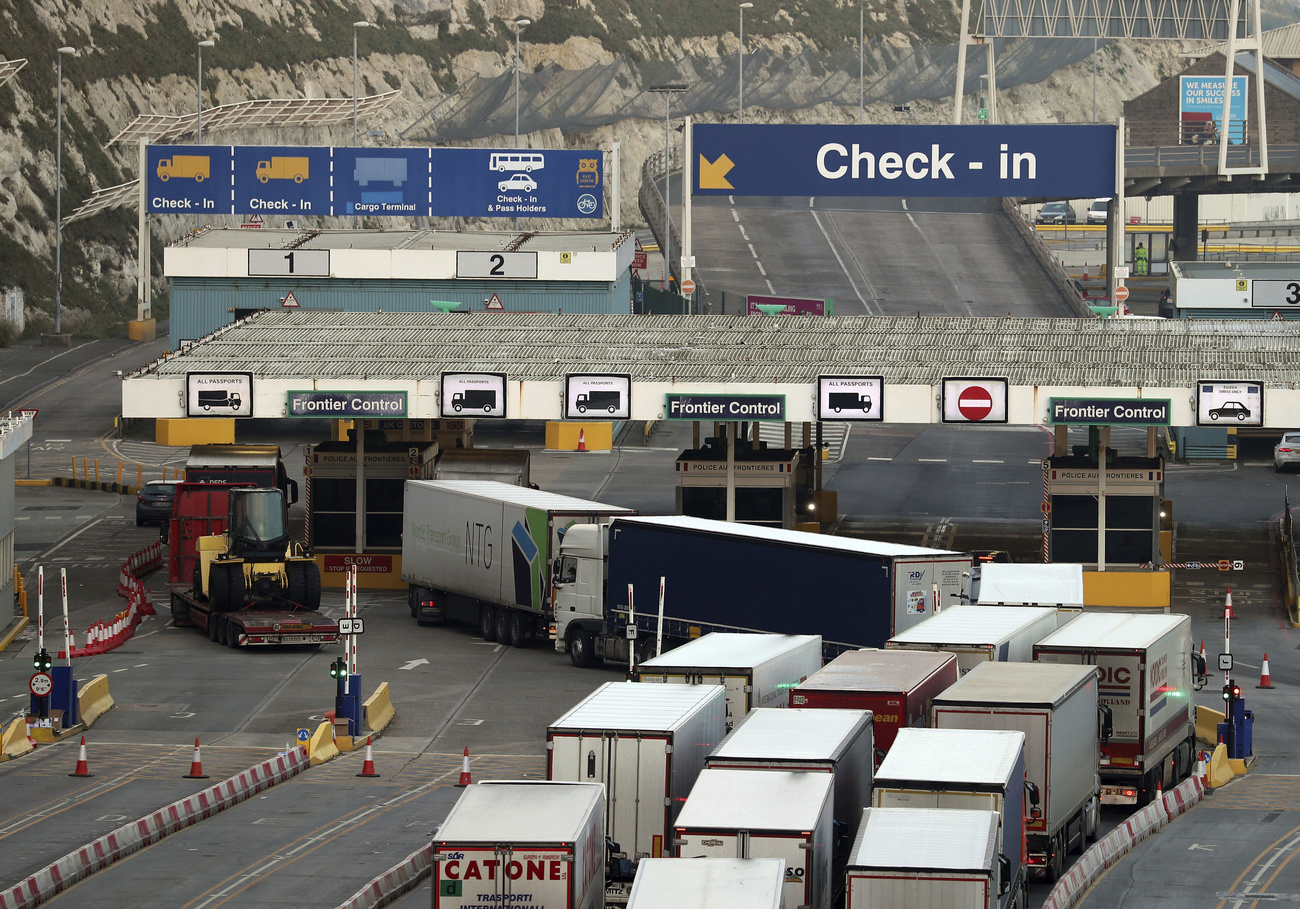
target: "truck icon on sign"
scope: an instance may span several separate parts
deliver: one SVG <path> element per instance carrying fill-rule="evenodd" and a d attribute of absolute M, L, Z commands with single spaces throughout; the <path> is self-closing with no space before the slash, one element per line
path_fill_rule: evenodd
<path fill-rule="evenodd" d="M 173 177 L 193 179 L 197 182 L 201 182 L 210 176 L 210 157 L 206 155 L 175 155 L 170 158 L 160 159 L 157 166 L 157 174 L 160 180 L 166 182 Z"/>
<path fill-rule="evenodd" d="M 843 410 L 854 409 L 869 412 L 872 406 L 872 400 L 869 395 L 852 392 L 830 392 L 828 403 L 830 407 L 835 413 L 839 413 Z"/>
<path fill-rule="evenodd" d="M 621 393 L 615 389 L 607 391 L 592 391 L 579 394 L 575 400 L 577 412 L 585 414 L 589 409 L 605 409 L 611 414 L 616 413 L 621 404 Z"/>
<path fill-rule="evenodd" d="M 408 173 L 407 158 L 357 157 L 354 166 L 353 181 L 363 188 L 373 181 L 391 182 L 396 187 L 406 182 Z"/>
<path fill-rule="evenodd" d="M 226 389 L 217 389 L 215 390 L 201 390 L 197 392 L 197 403 L 205 411 L 210 411 L 213 407 L 226 408 L 233 410 L 239 410 L 241 405 L 241 398 L 238 392 L 233 392 Z"/>
<path fill-rule="evenodd" d="M 497 403 L 496 391 L 492 389 L 471 389 L 454 393 L 452 400 L 453 410 L 459 413 L 465 408 L 474 409 L 481 409 L 484 413 L 489 413 L 496 409 Z"/>
<path fill-rule="evenodd" d="M 262 183 L 266 183 L 271 179 L 291 179 L 296 183 L 301 183 L 309 177 L 309 158 L 304 156 L 290 156 L 280 157 L 276 156 L 267 161 L 258 162 L 256 172 L 257 179 Z"/>

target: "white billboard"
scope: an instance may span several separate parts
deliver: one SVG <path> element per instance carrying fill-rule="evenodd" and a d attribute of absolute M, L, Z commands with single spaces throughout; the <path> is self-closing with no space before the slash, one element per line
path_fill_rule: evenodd
<path fill-rule="evenodd" d="M 490 373 L 442 373 L 441 380 L 440 413 L 444 417 L 506 418 L 505 392 L 506 375 Z"/>
<path fill-rule="evenodd" d="M 1197 395 L 1196 418 L 1198 426 L 1241 426 L 1262 427 L 1264 415 L 1263 398 L 1263 384 L 1258 382 L 1236 382 L 1203 380 L 1197 382 Z"/>
<path fill-rule="evenodd" d="M 191 417 L 253 417 L 252 388 L 252 373 L 186 373 L 186 416 Z"/>
<path fill-rule="evenodd" d="M 603 375 L 575 374 L 565 376 L 564 405 L 564 420 L 588 419 L 625 420 L 630 418 L 630 387 L 631 379 L 629 375 Z"/>

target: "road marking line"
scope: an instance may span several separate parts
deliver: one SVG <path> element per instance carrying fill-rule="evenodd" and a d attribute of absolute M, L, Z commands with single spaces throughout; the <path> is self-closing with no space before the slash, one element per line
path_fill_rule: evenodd
<path fill-rule="evenodd" d="M 917 461 L 923 463 L 947 463 L 947 459 L 936 459 L 918 458 Z"/>
<path fill-rule="evenodd" d="M 878 461 L 883 461 L 888 462 L 894 459 L 890 457 L 882 457 L 868 456 L 867 460 Z"/>
<path fill-rule="evenodd" d="M 762 261 L 757 261 L 756 264 L 761 274 L 766 278 L 767 274 L 761 262 Z"/>
<path fill-rule="evenodd" d="M 757 254 L 752 243 L 748 243 L 748 248 L 751 253 L 751 255 L 754 259 L 758 258 Z"/>
<path fill-rule="evenodd" d="M 849 272 L 836 246 L 832 241 L 817 212 L 815 210 L 812 214 L 815 222 L 821 231 L 850 285 L 854 293 L 867 311 L 868 315 L 874 315 L 869 304 L 862 294 L 852 276 Z"/>
<path fill-rule="evenodd" d="M 992 459 L 975 459 L 971 462 L 974 463 L 1001 464 L 1006 463 L 1002 460 Z"/>

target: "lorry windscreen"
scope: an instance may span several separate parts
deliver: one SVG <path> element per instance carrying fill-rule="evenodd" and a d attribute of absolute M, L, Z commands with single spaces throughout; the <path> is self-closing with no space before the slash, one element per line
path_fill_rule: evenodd
<path fill-rule="evenodd" d="M 251 491 L 236 496 L 233 506 L 232 521 L 234 535 L 250 543 L 269 543 L 284 539 L 287 535 L 284 499 L 278 490 Z"/>

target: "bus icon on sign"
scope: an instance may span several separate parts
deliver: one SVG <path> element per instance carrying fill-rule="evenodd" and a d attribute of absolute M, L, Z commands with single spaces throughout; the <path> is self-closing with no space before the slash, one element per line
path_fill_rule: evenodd
<path fill-rule="evenodd" d="M 500 172 L 513 171 L 522 171 L 526 173 L 543 169 L 545 160 L 543 153 L 522 151 L 511 151 L 507 152 L 495 152 L 490 155 L 489 169 Z"/>

